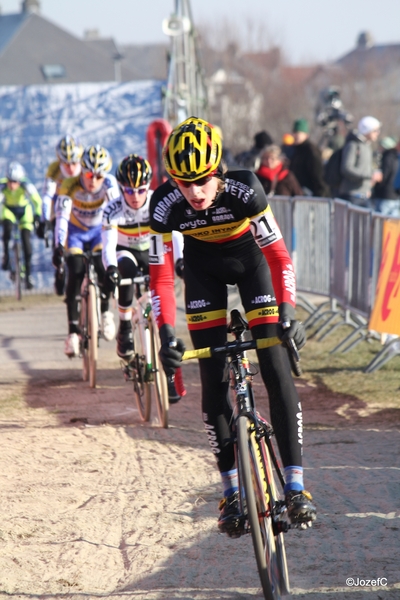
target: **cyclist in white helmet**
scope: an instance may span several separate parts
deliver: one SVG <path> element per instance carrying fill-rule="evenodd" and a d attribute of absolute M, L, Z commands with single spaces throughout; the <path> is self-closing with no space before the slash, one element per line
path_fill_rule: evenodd
<path fill-rule="evenodd" d="M 78 300 L 85 267 L 82 253 L 86 250 L 96 251 L 102 249 L 101 230 L 103 210 L 110 200 L 120 196 L 118 185 L 114 176 L 109 174 L 113 162 L 108 151 L 99 145 L 85 147 L 81 160 L 81 172 L 78 176 L 66 179 L 60 185 L 56 202 L 55 248 L 53 254 L 53 264 L 57 269 L 63 264 L 65 256 L 68 269 L 66 297 L 69 333 L 65 342 L 65 354 L 71 358 L 79 354 L 79 321 Z M 108 342 L 115 337 L 115 327 L 113 314 L 109 310 L 109 292 L 102 290 L 101 304 L 103 336 Z M 100 287 L 102 289 L 105 272 L 100 253 L 94 260 Z"/>
<path fill-rule="evenodd" d="M 8 166 L 6 176 L 0 179 L 0 200 L 2 201 L 1 216 L 3 223 L 3 237 L 4 251 L 2 265 L 2 270 L 9 270 L 10 266 L 9 247 L 12 231 L 13 224 L 18 221 L 21 232 L 21 236 L 25 263 L 25 281 L 26 289 L 30 290 L 33 286 L 31 274 L 31 259 L 32 255 L 31 234 L 34 228 L 38 231 L 42 210 L 42 200 L 36 188 L 29 180 L 22 165 L 16 161 L 11 161 Z"/>
<path fill-rule="evenodd" d="M 59 140 L 55 149 L 58 159 L 50 163 L 47 170 L 42 194 L 43 202 L 42 220 L 41 227 L 43 231 L 43 238 L 47 231 L 54 231 L 55 223 L 55 217 L 54 208 L 57 195 L 61 184 L 64 179 L 78 176 L 81 171 L 81 166 L 80 162 L 84 148 L 77 137 L 67 134 Z M 60 271 L 56 271 L 54 284 L 55 288 L 55 292 L 59 295 L 63 295 L 65 284 L 65 270 Z M 53 247 L 54 245 L 54 234 L 53 236 Z"/>

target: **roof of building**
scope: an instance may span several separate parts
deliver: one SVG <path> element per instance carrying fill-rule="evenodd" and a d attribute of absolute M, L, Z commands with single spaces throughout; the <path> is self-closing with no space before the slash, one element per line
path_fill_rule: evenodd
<path fill-rule="evenodd" d="M 16 14 L 0 15 L 0 85 L 28 85 L 46 83 L 68 83 L 113 81 L 117 79 L 124 81 L 140 79 L 166 79 L 166 54 L 167 46 L 158 45 L 152 46 L 125 46 L 119 49 L 113 39 L 79 39 L 35 12 L 26 11 Z"/>

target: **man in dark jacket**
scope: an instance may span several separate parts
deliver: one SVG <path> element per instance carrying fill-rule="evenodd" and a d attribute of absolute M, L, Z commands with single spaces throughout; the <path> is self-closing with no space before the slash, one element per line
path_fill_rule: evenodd
<path fill-rule="evenodd" d="M 376 183 L 372 191 L 372 197 L 375 201 L 375 209 L 385 215 L 396 218 L 400 217 L 400 198 L 394 188 L 394 181 L 398 170 L 399 162 L 397 150 L 397 142 L 391 137 L 384 137 L 380 142 L 380 146 L 382 150 L 380 169 L 382 174 L 382 180 Z"/>
<path fill-rule="evenodd" d="M 309 140 L 309 127 L 306 119 L 300 118 L 295 121 L 293 125 L 294 149 L 290 164 L 290 168 L 299 182 L 305 195 L 312 195 L 318 197 L 325 197 L 329 196 L 329 191 L 323 177 L 323 165 L 321 152 L 318 147 Z"/>
<path fill-rule="evenodd" d="M 271 144 L 273 144 L 273 140 L 271 136 L 267 132 L 263 130 L 254 135 L 254 143 L 253 147 L 249 150 L 243 152 L 235 156 L 236 167 L 248 169 L 252 171 L 256 171 L 259 168 L 261 160 L 261 155 L 266 147 Z"/>

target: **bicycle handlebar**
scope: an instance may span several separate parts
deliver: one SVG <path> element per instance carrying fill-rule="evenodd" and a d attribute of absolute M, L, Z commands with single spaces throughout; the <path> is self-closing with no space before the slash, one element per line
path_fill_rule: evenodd
<path fill-rule="evenodd" d="M 121 279 L 120 283 L 118 284 L 121 286 L 135 284 L 139 284 L 148 283 L 149 281 L 149 275 L 142 275 L 144 276 L 139 276 L 132 278 L 127 278 Z"/>
<path fill-rule="evenodd" d="M 247 350 L 268 348 L 282 343 L 278 337 L 272 337 L 270 338 L 262 338 L 257 340 L 243 341 L 238 340 L 226 343 L 226 344 L 220 347 L 211 347 L 194 350 L 188 350 L 183 354 L 182 361 L 187 360 L 195 359 L 210 358 L 217 354 L 233 355 Z M 297 347 L 293 339 L 289 339 L 286 345 L 288 352 L 291 368 L 294 374 L 299 378 L 302 374 L 302 370 L 300 364 L 300 358 Z"/>
<path fill-rule="evenodd" d="M 182 360 L 188 360 L 198 358 L 209 358 L 216 354 L 233 354 L 242 352 L 247 350 L 268 348 L 277 345 L 281 343 L 278 337 L 272 337 L 270 338 L 262 338 L 257 340 L 241 341 L 236 341 L 228 342 L 222 346 L 216 347 L 211 347 L 194 350 L 185 351 Z"/>

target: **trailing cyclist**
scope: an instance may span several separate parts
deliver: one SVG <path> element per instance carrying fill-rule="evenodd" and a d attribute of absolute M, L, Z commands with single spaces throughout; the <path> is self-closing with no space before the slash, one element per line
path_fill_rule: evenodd
<path fill-rule="evenodd" d="M 13 225 L 18 221 L 21 234 L 25 265 L 25 285 L 28 290 L 33 289 L 33 283 L 31 275 L 31 260 L 32 256 L 31 233 L 35 227 L 39 237 L 43 237 L 40 228 L 40 223 L 42 211 L 42 200 L 36 188 L 29 180 L 22 165 L 16 161 L 12 161 L 8 166 L 7 172 L 5 177 L 0 179 L 0 198 L 2 198 L 2 206 L 1 219 L 3 222 L 3 238 L 4 250 L 2 266 L 2 270 L 10 270 L 9 244 L 11 237 Z"/>
<path fill-rule="evenodd" d="M 99 145 L 86 147 L 81 158 L 81 172 L 78 176 L 66 179 L 61 183 L 56 203 L 55 247 L 53 254 L 53 265 L 58 269 L 66 259 L 68 274 L 66 289 L 66 298 L 69 332 L 65 344 L 65 354 L 70 358 L 79 355 L 79 296 L 85 270 L 83 254 L 85 250 L 98 251 L 102 250 L 101 231 L 103 210 L 109 201 L 119 196 L 119 188 L 114 176 L 109 174 L 112 164 L 109 152 Z M 115 327 L 113 314 L 109 309 L 109 291 L 102 289 L 105 272 L 100 253 L 93 258 L 101 292 L 102 333 L 107 342 L 115 338 Z"/>
<path fill-rule="evenodd" d="M 150 224 L 156 239 L 150 250 L 150 270 L 152 293 L 161 340 L 160 358 L 167 374 L 179 367 L 184 350 L 183 342 L 175 337 L 174 265 L 171 256 L 171 231 L 178 230 L 184 234 L 185 305 L 188 327 L 194 348 L 224 345 L 227 334 L 227 285 L 237 285 L 253 337 L 257 339 L 278 335 L 283 342 L 292 337 L 299 348 L 304 345 L 306 338 L 304 327 L 295 318 L 295 276 L 292 262 L 259 180 L 248 170 L 225 171 L 221 158 L 223 145 L 216 129 L 202 119 L 191 117 L 172 130 L 164 149 L 165 167 L 170 179 L 153 192 L 150 207 Z M 304 490 L 302 460 L 303 439 L 301 406 L 292 377 L 287 352 L 283 345 L 257 351 L 261 374 L 269 395 L 271 418 L 284 468 L 285 480 L 285 497 L 289 517 L 293 523 L 309 523 L 317 517 L 310 493 Z M 230 427 L 232 412 L 229 400 L 229 384 L 226 380 L 224 357 L 199 360 L 202 389 L 202 414 L 211 448 L 216 457 L 224 489 L 224 498 L 220 505 L 219 530 L 235 537 L 242 533 L 238 488 L 238 479 Z"/>
<path fill-rule="evenodd" d="M 45 233 L 50 230 L 53 231 L 53 247 L 54 245 L 55 211 L 54 209 L 56 199 L 61 184 L 64 179 L 78 176 L 81 171 L 81 166 L 80 162 L 84 148 L 77 138 L 70 135 L 67 135 L 60 139 L 56 147 L 57 160 L 52 162 L 48 167 L 43 192 L 43 197 L 42 225 Z M 58 295 L 64 294 L 65 278 L 65 271 L 60 272 L 56 269 L 55 278 L 55 290 Z"/>
<path fill-rule="evenodd" d="M 136 154 L 131 154 L 123 159 L 116 170 L 116 177 L 120 189 L 121 195 L 106 206 L 103 213 L 102 241 L 103 245 L 103 262 L 106 272 L 104 287 L 112 294 L 122 279 L 133 278 L 142 273 L 146 275 L 149 271 L 150 223 L 149 208 L 152 192 L 150 186 L 152 178 L 152 169 L 150 163 L 144 158 Z M 117 338 L 117 355 L 123 359 L 128 359 L 134 354 L 134 345 L 132 327 L 132 304 L 134 296 L 134 284 L 119 287 L 118 301 L 119 323 Z M 175 389 L 173 381 L 168 380 L 170 403 L 176 402 L 181 398 Z M 176 258 L 182 257 L 180 253 Z"/>

